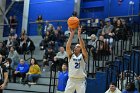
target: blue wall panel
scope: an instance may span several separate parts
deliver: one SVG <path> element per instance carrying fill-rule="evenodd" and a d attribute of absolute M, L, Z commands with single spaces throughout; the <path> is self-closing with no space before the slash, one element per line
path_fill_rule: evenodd
<path fill-rule="evenodd" d="M 139 0 L 121 0 L 123 1 L 121 5 L 120 3 L 119 5 L 118 0 L 97 0 L 89 1 L 83 0 L 81 7 L 81 10 L 85 9 L 88 10 L 88 7 L 90 12 L 81 12 L 81 17 L 84 18 L 91 17 L 95 18 L 93 17 L 98 18 L 96 17 L 101 18 L 103 18 L 117 16 L 126 16 L 134 14 L 134 15 L 138 15 L 139 11 L 140 11 L 139 6 Z M 94 10 L 96 10 L 96 8 L 100 8 L 101 6 L 105 9 L 102 10 L 97 12 L 95 11 L 90 11 L 90 8 L 93 7 L 94 7 Z M 134 2 L 134 6 L 132 8 L 132 5 L 129 5 L 129 2 L 132 1 Z"/>
<path fill-rule="evenodd" d="M 104 6 L 104 2 L 102 1 L 98 1 L 94 2 L 87 2 L 82 4 L 81 8 L 87 8 L 96 7 L 100 7 Z"/>
<path fill-rule="evenodd" d="M 132 15 L 132 6 L 130 5 L 129 4 L 130 1 L 133 1 L 135 3 L 133 7 L 133 14 L 137 15 L 139 11 L 139 0 L 123 0 L 122 4 L 119 5 L 118 2 L 118 0 L 110 0 L 110 4 L 111 5 L 105 7 L 109 7 L 110 6 L 110 15 L 108 16 L 123 16 Z"/>
<path fill-rule="evenodd" d="M 30 2 L 29 17 L 29 22 L 35 22 L 37 18 L 38 15 L 42 15 L 44 21 L 47 20 L 66 20 L 71 16 L 74 9 L 74 0 L 31 0 Z M 31 35 L 37 35 L 37 26 L 36 24 L 32 25 L 34 24 L 30 24 L 29 27 L 28 34 Z M 55 24 L 57 24 L 56 22 Z M 61 24 L 63 24 L 62 22 Z"/>
<path fill-rule="evenodd" d="M 16 33 L 19 35 L 20 35 L 22 27 L 22 20 L 23 12 L 23 8 L 24 2 L 18 2 L 14 3 L 14 4 L 9 11 L 6 16 L 7 16 L 8 19 L 10 15 L 11 16 L 16 16 L 16 17 L 18 24 Z M 3 36 L 8 36 L 10 30 L 9 26 L 5 26 L 4 29 Z M 9 5 L 10 5 L 11 1 L 12 0 L 7 0 L 6 3 L 6 10 Z"/>

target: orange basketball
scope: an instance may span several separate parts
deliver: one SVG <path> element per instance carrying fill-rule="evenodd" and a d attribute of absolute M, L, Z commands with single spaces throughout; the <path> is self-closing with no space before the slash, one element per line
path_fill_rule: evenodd
<path fill-rule="evenodd" d="M 78 28 L 79 24 L 79 19 L 76 17 L 70 17 L 67 22 L 69 28 L 75 29 Z"/>

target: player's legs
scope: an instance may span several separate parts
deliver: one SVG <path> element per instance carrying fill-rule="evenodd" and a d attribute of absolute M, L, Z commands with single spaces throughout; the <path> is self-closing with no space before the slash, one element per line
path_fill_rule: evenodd
<path fill-rule="evenodd" d="M 75 84 L 73 80 L 69 79 L 68 78 L 67 84 L 65 90 L 65 92 L 63 93 L 74 93 L 75 89 Z"/>
<path fill-rule="evenodd" d="M 81 80 L 77 82 L 76 85 L 76 93 L 85 93 L 86 91 L 86 80 Z"/>

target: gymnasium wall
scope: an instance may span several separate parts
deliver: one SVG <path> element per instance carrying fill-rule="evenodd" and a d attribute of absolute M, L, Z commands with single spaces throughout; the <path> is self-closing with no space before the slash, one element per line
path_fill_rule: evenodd
<path fill-rule="evenodd" d="M 81 9 L 81 17 L 84 18 L 92 17 L 93 18 L 103 18 L 107 17 L 120 16 L 125 16 L 132 15 L 132 14 L 136 15 L 138 14 L 140 9 L 139 8 L 139 0 L 122 0 L 121 4 L 118 3 L 119 0 L 82 0 Z M 133 7 L 130 5 L 129 4 L 130 1 L 133 1 L 134 2 L 134 6 Z"/>
<path fill-rule="evenodd" d="M 28 34 L 31 35 L 37 35 L 37 24 L 30 24 L 30 22 L 35 22 L 37 18 L 38 15 L 42 15 L 44 21 L 47 20 L 67 20 L 71 15 L 74 9 L 74 0 L 30 0 L 29 15 L 28 20 L 29 18 L 28 27 Z M 80 18 L 99 18 L 104 19 L 105 17 L 122 16 L 133 15 L 131 14 L 137 15 L 139 12 L 140 11 L 139 6 L 139 0 L 131 0 L 134 1 L 133 14 L 132 12 L 132 8 L 129 4 L 130 0 L 122 0 L 122 4 L 118 4 L 118 0 L 81 0 L 81 7 Z M 16 15 L 18 21 L 17 34 L 19 35 L 21 31 L 22 22 L 23 8 L 23 2 L 18 2 L 14 4 L 8 13 L 7 15 L 8 19 L 10 15 Z M 67 23 L 65 22 L 54 22 L 56 23 L 51 23 L 56 27 L 57 25 L 61 25 L 63 26 L 63 30 L 67 30 Z M 8 35 L 9 31 L 8 25 L 7 27 L 6 25 L 4 31 L 3 35 L 6 36 Z M 9 3 L 10 5 L 11 0 L 6 0 L 6 6 L 8 7 Z"/>
<path fill-rule="evenodd" d="M 44 21 L 49 20 L 66 20 L 71 16 L 74 9 L 74 0 L 30 0 L 29 18 L 28 33 L 30 35 L 37 35 L 37 24 L 30 24 L 30 22 L 35 22 L 38 16 L 38 15 L 42 15 Z M 55 25 L 55 27 L 58 25 L 63 25 L 63 27 L 66 28 L 67 24 L 63 22 L 56 22 L 51 24 Z M 65 30 L 67 29 L 63 29 Z"/>
<path fill-rule="evenodd" d="M 18 23 L 17 30 L 17 34 L 20 35 L 22 27 L 22 22 L 23 10 L 23 6 L 24 2 L 18 2 L 14 3 L 14 4 L 10 9 L 6 16 L 9 20 L 9 16 L 16 16 L 17 21 Z M 3 36 L 8 36 L 10 29 L 8 25 L 4 26 Z M 12 0 L 6 0 L 6 10 L 10 4 Z M 6 24 L 6 23 L 5 22 L 5 24 Z"/>

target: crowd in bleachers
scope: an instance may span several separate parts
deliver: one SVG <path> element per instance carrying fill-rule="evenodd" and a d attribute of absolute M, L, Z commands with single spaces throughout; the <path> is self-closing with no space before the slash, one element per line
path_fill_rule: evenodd
<path fill-rule="evenodd" d="M 40 67 L 37 63 L 36 59 L 32 58 L 29 65 L 24 59 L 20 58 L 20 54 L 24 54 L 28 52 L 29 51 L 33 52 L 35 50 L 35 46 L 34 43 L 31 38 L 30 39 L 23 29 L 20 36 L 17 35 L 14 26 L 11 26 L 11 30 L 9 34 L 8 39 L 2 42 L 0 42 L 0 54 L 2 55 L 4 64 L 7 68 L 9 72 L 9 81 L 12 82 L 11 75 L 13 79 L 13 82 L 17 82 L 16 77 L 20 77 L 21 78 L 21 82 L 25 82 L 26 81 L 30 83 L 31 84 L 35 83 L 40 76 L 41 72 L 41 68 Z M 112 53 L 112 49 L 114 41 L 124 40 L 128 40 L 128 35 L 132 36 L 131 27 L 126 22 L 126 20 L 119 18 L 115 18 L 111 21 L 108 17 L 104 20 L 100 20 L 97 24 L 94 20 L 90 21 L 90 25 L 91 29 L 90 30 L 86 32 L 90 37 L 90 41 L 89 39 L 86 47 L 90 49 L 95 60 L 97 59 L 97 56 L 104 55 L 109 55 Z M 67 36 L 66 36 L 62 30 L 62 26 L 57 26 L 56 30 L 52 23 L 51 25 L 47 20 L 44 28 L 43 21 L 43 20 L 41 16 L 39 16 L 36 21 L 37 23 L 37 27 L 38 35 L 41 35 L 43 39 L 41 41 L 39 45 L 41 50 L 45 51 L 43 58 L 43 71 L 45 71 L 45 68 L 49 66 L 49 67 L 52 66 L 54 71 L 61 71 L 61 68 L 62 64 L 66 63 L 67 65 L 67 55 L 65 51 L 65 44 Z M 140 78 L 139 77 L 135 78 L 140 82 Z M 99 28 L 95 30 L 94 32 L 94 28 Z M 113 93 L 111 92 L 105 92 L 108 93 Z M 118 92 L 112 92 L 115 93 L 120 93 Z M 122 92 L 125 93 L 130 93 L 128 92 Z M 129 91 L 129 89 L 127 90 L 125 91 Z M 84 30 L 84 25 L 83 28 Z"/>

